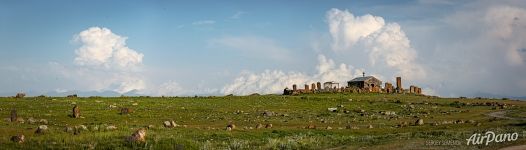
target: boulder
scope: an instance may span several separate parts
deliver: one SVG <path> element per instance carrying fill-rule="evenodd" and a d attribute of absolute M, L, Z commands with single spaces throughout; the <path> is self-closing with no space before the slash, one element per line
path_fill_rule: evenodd
<path fill-rule="evenodd" d="M 49 122 L 45 119 L 40 119 L 39 122 L 40 124 L 44 124 L 47 125 L 48 123 Z"/>
<path fill-rule="evenodd" d="M 12 136 L 10 140 L 13 142 L 18 143 L 23 143 L 25 140 L 25 136 L 21 134 L 20 135 Z"/>
<path fill-rule="evenodd" d="M 27 118 L 29 119 L 27 120 L 29 124 L 35 124 L 36 122 L 36 120 L 34 118 L 30 117 L 31 118 Z"/>
<path fill-rule="evenodd" d="M 35 132 L 37 134 L 42 134 L 46 133 L 48 129 L 47 125 L 40 125 Z"/>
<path fill-rule="evenodd" d="M 232 130 L 236 128 L 236 125 L 231 122 L 226 126 L 226 127 L 228 131 Z"/>
<path fill-rule="evenodd" d="M 424 125 L 424 120 L 420 118 L 416 120 L 415 125 L 419 126 L 420 125 Z"/>
<path fill-rule="evenodd" d="M 261 124 L 257 124 L 256 126 L 256 130 L 257 129 L 263 128 L 263 125 Z"/>
<path fill-rule="evenodd" d="M 129 108 L 121 108 L 120 113 L 121 115 L 125 115 L 133 112 L 133 110 Z"/>
<path fill-rule="evenodd" d="M 146 129 L 142 128 L 141 128 L 136 131 L 129 137 L 127 139 L 128 142 L 139 142 L 141 143 L 146 142 Z"/>
<path fill-rule="evenodd" d="M 316 129 L 316 126 L 312 124 L 311 124 L 307 126 L 306 129 Z"/>
<path fill-rule="evenodd" d="M 264 116 L 269 117 L 274 116 L 274 112 L 269 111 L 265 111 L 261 114 Z"/>
<path fill-rule="evenodd" d="M 116 126 L 112 125 L 108 126 L 107 125 L 106 130 L 115 130 L 118 128 Z"/>
<path fill-rule="evenodd" d="M 266 128 L 272 128 L 273 126 L 273 125 L 269 123 L 270 124 L 266 124 L 265 127 Z"/>

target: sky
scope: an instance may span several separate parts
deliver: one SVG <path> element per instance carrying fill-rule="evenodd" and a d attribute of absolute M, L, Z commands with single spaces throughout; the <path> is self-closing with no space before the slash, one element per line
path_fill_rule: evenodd
<path fill-rule="evenodd" d="M 145 95 L 162 96 L 223 95 L 229 94 L 246 95 L 254 93 L 267 94 L 281 93 L 285 87 L 316 82 L 336 81 L 344 85 L 348 81 L 365 73 L 376 77 L 385 82 L 394 82 L 396 76 L 402 77 L 404 87 L 415 85 L 422 87 L 424 94 L 448 97 L 488 95 L 506 97 L 526 97 L 526 2 L 518 0 L 491 0 L 469 1 L 455 0 L 349 1 L 330 0 L 326 1 L 110 1 L 67 1 L 63 0 L 43 1 L 5 0 L 0 2 L 0 96 L 11 96 L 21 91 L 31 95 L 61 95 L 80 92 L 80 96 L 103 95 Z"/>

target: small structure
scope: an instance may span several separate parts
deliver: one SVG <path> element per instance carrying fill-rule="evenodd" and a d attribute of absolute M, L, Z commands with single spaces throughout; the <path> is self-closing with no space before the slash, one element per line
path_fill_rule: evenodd
<path fill-rule="evenodd" d="M 386 82 L 384 87 L 385 89 L 385 93 L 394 93 L 393 87 L 391 83 L 387 82 Z"/>
<path fill-rule="evenodd" d="M 368 91 L 373 92 L 380 92 L 382 82 L 376 78 L 372 76 L 367 76 L 365 77 L 358 77 L 348 81 L 348 87 L 355 87 L 361 89 L 368 89 Z"/>
<path fill-rule="evenodd" d="M 325 82 L 323 85 L 323 89 L 329 90 L 331 89 L 335 89 L 339 88 L 339 83 L 332 81 L 328 81 L 330 82 Z"/>

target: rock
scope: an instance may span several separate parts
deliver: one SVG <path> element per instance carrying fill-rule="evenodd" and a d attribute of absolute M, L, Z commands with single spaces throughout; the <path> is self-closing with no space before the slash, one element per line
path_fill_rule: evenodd
<path fill-rule="evenodd" d="M 21 117 L 17 117 L 17 118 L 16 122 L 23 123 L 26 121 Z"/>
<path fill-rule="evenodd" d="M 87 126 L 83 125 L 79 125 L 74 127 L 79 130 L 88 131 L 88 130 Z"/>
<path fill-rule="evenodd" d="M 263 128 L 263 125 L 261 124 L 257 124 L 255 128 L 258 129 Z"/>
<path fill-rule="evenodd" d="M 228 130 L 229 127 L 231 131 L 232 130 L 236 128 L 236 125 L 231 122 L 226 126 L 227 130 Z"/>
<path fill-rule="evenodd" d="M 316 126 L 312 124 L 311 124 L 307 126 L 306 129 L 316 129 Z"/>
<path fill-rule="evenodd" d="M 125 115 L 133 112 L 133 110 L 129 108 L 121 108 L 120 113 L 121 115 Z"/>
<path fill-rule="evenodd" d="M 93 125 L 95 126 L 91 126 L 90 129 L 92 131 L 98 131 L 99 130 L 99 126 L 97 125 Z"/>
<path fill-rule="evenodd" d="M 23 143 L 25 140 L 25 136 L 21 134 L 20 135 L 12 136 L 10 140 L 13 142 L 18 143 Z"/>
<path fill-rule="evenodd" d="M 146 129 L 142 128 L 141 128 L 136 131 L 129 137 L 127 139 L 128 142 L 146 142 Z"/>
<path fill-rule="evenodd" d="M 42 134 L 46 133 L 48 129 L 47 125 L 40 125 L 35 132 L 37 134 Z"/>
<path fill-rule="evenodd" d="M 371 125 L 369 125 L 368 128 L 373 128 L 373 126 Z"/>
<path fill-rule="evenodd" d="M 31 118 L 27 118 L 29 119 L 27 120 L 29 124 L 35 124 L 36 122 L 36 120 L 34 118 L 30 117 Z"/>
<path fill-rule="evenodd" d="M 11 122 L 16 122 L 18 117 L 17 118 L 17 113 L 16 109 L 12 109 L 14 110 L 11 110 L 10 118 Z"/>
<path fill-rule="evenodd" d="M 64 132 L 71 133 L 69 132 L 74 132 L 74 131 L 73 127 L 65 127 Z"/>
<path fill-rule="evenodd" d="M 465 123 L 464 120 L 458 120 L 454 123 L 458 124 L 462 124 Z"/>
<path fill-rule="evenodd" d="M 337 112 L 337 108 L 327 108 L 328 111 L 333 112 Z"/>
<path fill-rule="evenodd" d="M 72 110 L 72 117 L 75 118 L 80 118 L 80 110 L 78 106 L 76 105 L 75 105 Z"/>
<path fill-rule="evenodd" d="M 147 129 L 154 129 L 156 127 L 153 125 L 149 125 L 148 124 Z"/>
<path fill-rule="evenodd" d="M 274 126 L 271 124 L 267 124 L 266 123 L 265 128 L 272 128 Z"/>
<path fill-rule="evenodd" d="M 402 123 L 398 124 L 398 127 L 405 127 L 409 125 L 408 122 L 400 122 Z"/>
<path fill-rule="evenodd" d="M 328 126 L 325 128 L 328 130 L 332 130 L 332 127 Z"/>
<path fill-rule="evenodd" d="M 48 123 L 49 122 L 45 119 L 40 119 L 39 122 L 40 124 L 44 124 L 47 125 Z"/>
<path fill-rule="evenodd" d="M 261 114 L 264 116 L 269 117 L 274 116 L 274 112 L 269 111 L 265 111 Z"/>
<path fill-rule="evenodd" d="M 134 103 L 131 105 L 136 106 L 138 105 L 138 103 Z"/>
<path fill-rule="evenodd" d="M 473 120 L 468 120 L 468 123 L 473 124 L 477 122 Z"/>
<path fill-rule="evenodd" d="M 233 129 L 230 127 L 226 127 L 226 131 L 231 131 Z"/>
<path fill-rule="evenodd" d="M 174 122 L 176 121 L 171 120 L 173 121 L 164 121 L 163 123 L 164 127 L 169 128 L 173 128 L 178 126 L 179 125 Z"/>
<path fill-rule="evenodd" d="M 415 125 L 424 125 L 424 120 L 420 118 L 416 120 L 418 121 L 415 122 Z"/>
<path fill-rule="evenodd" d="M 171 122 L 170 122 L 172 127 L 177 127 L 179 125 L 175 123 L 176 122 L 172 120 Z"/>
<path fill-rule="evenodd" d="M 171 124 L 170 121 L 164 121 L 163 123 L 164 127 L 166 127 L 171 128 Z"/>
<path fill-rule="evenodd" d="M 106 130 L 115 130 L 118 128 L 116 126 L 112 125 L 108 126 L 107 125 Z"/>

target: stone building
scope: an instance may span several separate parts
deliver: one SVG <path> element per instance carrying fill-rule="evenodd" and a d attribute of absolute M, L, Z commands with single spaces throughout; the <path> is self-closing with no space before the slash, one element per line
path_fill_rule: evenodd
<path fill-rule="evenodd" d="M 366 76 L 364 77 L 358 77 L 348 81 L 348 87 L 356 87 L 360 89 L 365 89 L 371 92 L 380 92 L 382 81 L 381 81 L 376 78 L 372 76 Z"/>

